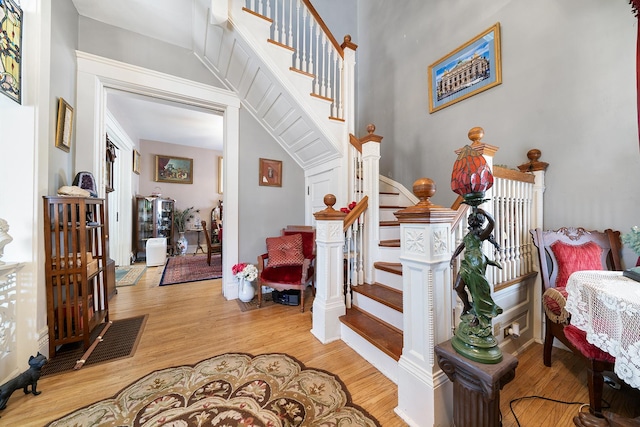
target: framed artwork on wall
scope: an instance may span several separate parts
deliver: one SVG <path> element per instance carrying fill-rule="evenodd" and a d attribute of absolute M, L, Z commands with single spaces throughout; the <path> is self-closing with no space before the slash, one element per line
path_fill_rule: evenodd
<path fill-rule="evenodd" d="M 428 69 L 429 97 L 429 111 L 432 113 L 486 90 L 501 84 L 500 26 L 497 22 L 490 28 L 432 64 Z"/>
<path fill-rule="evenodd" d="M 58 105 L 55 146 L 69 153 L 71 147 L 71 143 L 73 120 L 73 109 L 63 98 L 59 98 Z"/>
<path fill-rule="evenodd" d="M 259 158 L 259 186 L 271 186 L 282 187 L 282 161 L 269 159 Z"/>
<path fill-rule="evenodd" d="M 7 96 L 21 105 L 21 80 L 22 60 L 21 56 L 22 48 L 22 34 L 23 12 L 14 0 L 0 0 L 0 77 L 0 92 Z"/>
<path fill-rule="evenodd" d="M 193 159 L 171 156 L 155 155 L 155 182 L 161 182 L 172 183 L 189 184 L 193 184 Z"/>
<path fill-rule="evenodd" d="M 140 173 L 140 167 L 141 157 L 140 153 L 136 150 L 134 148 L 133 153 L 133 159 L 132 168 L 133 172 L 139 175 Z"/>
<path fill-rule="evenodd" d="M 223 180 L 224 175 L 223 170 L 224 164 L 223 160 L 223 156 L 218 156 L 218 192 L 219 194 L 223 194 L 223 187 L 224 189 Z"/>

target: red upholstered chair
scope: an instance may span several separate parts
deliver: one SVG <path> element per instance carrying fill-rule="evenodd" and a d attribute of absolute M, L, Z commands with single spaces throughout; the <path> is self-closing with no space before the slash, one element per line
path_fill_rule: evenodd
<path fill-rule="evenodd" d="M 280 237 L 266 238 L 267 252 L 258 256 L 258 304 L 260 308 L 262 301 L 262 286 L 267 286 L 279 291 L 290 290 L 299 290 L 301 311 L 304 312 L 304 298 L 307 285 L 313 286 L 315 275 L 314 261 L 315 257 L 315 229 L 310 226 L 289 226 L 282 230 Z"/>
<path fill-rule="evenodd" d="M 538 251 L 543 294 L 542 301 L 545 314 L 545 336 L 543 356 L 545 366 L 551 366 L 551 355 L 554 337 L 584 359 L 588 370 L 588 381 L 591 412 L 601 417 L 602 407 L 603 371 L 613 371 L 614 357 L 586 341 L 585 332 L 569 324 L 571 315 L 565 309 L 567 293 L 565 289 L 568 278 L 574 271 L 591 270 L 621 270 L 620 252 L 621 248 L 620 232 L 608 229 L 603 232 L 586 230 L 582 228 L 564 228 L 553 231 L 544 231 L 539 228 L 530 231 Z"/>

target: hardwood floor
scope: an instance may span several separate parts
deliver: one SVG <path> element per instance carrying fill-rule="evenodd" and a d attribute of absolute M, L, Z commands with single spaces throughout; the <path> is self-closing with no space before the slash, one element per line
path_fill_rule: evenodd
<path fill-rule="evenodd" d="M 133 357 L 95 366 L 87 366 L 78 371 L 41 378 L 37 388 L 43 393 L 35 396 L 17 391 L 12 395 L 5 410 L 0 412 L 0 426 L 41 426 L 75 409 L 113 395 L 128 384 L 151 371 L 177 365 L 192 364 L 217 354 L 228 352 L 244 352 L 253 354 L 280 352 L 291 355 L 309 367 L 324 369 L 338 375 L 347 387 L 354 402 L 378 419 L 383 427 L 398 427 L 406 425 L 393 413 L 397 403 L 397 387 L 340 340 L 323 346 L 310 332 L 312 324 L 310 312 L 301 313 L 297 307 L 276 305 L 242 313 L 236 301 L 227 301 L 221 296 L 221 280 L 205 281 L 158 287 L 162 267 L 149 267 L 136 286 L 118 288 L 118 293 L 110 302 L 111 319 L 149 314 L 139 347 Z M 505 386 L 501 394 L 501 407 L 504 427 L 517 425 L 509 409 L 509 401 L 522 396 L 541 395 L 556 399 L 587 402 L 586 376 L 580 362 L 567 352 L 555 348 L 552 368 L 542 366 L 542 346 L 535 344 L 520 355 L 515 380 Z M 579 405 L 567 405 L 535 399 L 526 399 L 513 405 L 521 426 L 572 426 L 571 419 L 578 412 Z M 614 412 L 635 416 L 638 399 L 629 393 L 617 392 L 607 387 L 605 397 L 612 405 Z"/>

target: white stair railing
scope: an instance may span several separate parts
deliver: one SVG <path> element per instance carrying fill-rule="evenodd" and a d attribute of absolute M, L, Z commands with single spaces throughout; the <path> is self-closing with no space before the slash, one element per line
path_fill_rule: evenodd
<path fill-rule="evenodd" d="M 325 100 L 331 103 L 330 112 L 330 117 L 335 119 L 344 120 L 343 116 L 345 97 L 343 81 L 344 52 L 343 48 L 336 40 L 309 0 L 245 0 L 245 8 L 268 19 L 272 22 L 271 33 L 271 40 L 294 50 L 290 69 L 312 76 L 313 82 L 310 91 L 311 95 Z"/>

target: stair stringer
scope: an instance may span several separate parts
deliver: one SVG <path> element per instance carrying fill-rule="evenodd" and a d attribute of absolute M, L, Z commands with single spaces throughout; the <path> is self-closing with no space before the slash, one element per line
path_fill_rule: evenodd
<path fill-rule="evenodd" d="M 242 11 L 238 1 L 232 1 L 229 21 L 223 26 L 209 24 L 207 19 L 208 9 L 198 11 L 194 28 L 194 53 L 207 68 L 231 91 L 237 94 L 242 104 L 304 170 L 322 165 L 339 158 L 344 163 L 347 137 L 346 122 L 330 120 L 327 106 L 310 99 L 305 99 L 295 87 L 300 85 L 298 76 L 289 69 L 292 51 L 268 42 L 270 22 L 254 15 Z"/>

